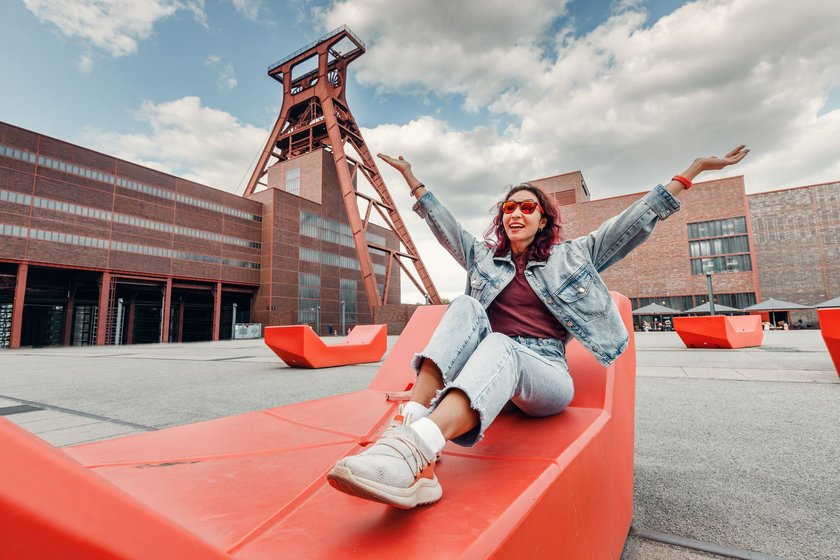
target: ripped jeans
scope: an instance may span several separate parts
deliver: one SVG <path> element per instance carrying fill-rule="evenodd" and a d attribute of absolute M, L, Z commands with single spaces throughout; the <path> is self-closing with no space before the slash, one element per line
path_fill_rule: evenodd
<path fill-rule="evenodd" d="M 417 373 L 424 359 L 429 359 L 441 369 L 444 385 L 429 405 L 433 410 L 450 389 L 459 389 L 467 395 L 473 409 L 479 413 L 479 426 L 453 439 L 454 443 L 464 446 L 473 446 L 483 438 L 483 433 L 509 401 L 530 416 L 549 416 L 560 412 L 571 402 L 574 392 L 573 382 L 569 374 L 565 356 L 564 342 L 559 339 L 543 339 L 524 337 L 511 337 L 491 331 L 489 320 L 484 309 L 476 299 L 462 294 L 453 300 L 427 346 L 422 352 L 415 355 L 412 365 Z"/>

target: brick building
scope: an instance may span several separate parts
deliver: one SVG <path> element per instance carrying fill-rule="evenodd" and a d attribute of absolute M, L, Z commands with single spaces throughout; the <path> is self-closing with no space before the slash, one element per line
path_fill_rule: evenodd
<path fill-rule="evenodd" d="M 806 304 L 815 304 L 840 294 L 840 219 L 840 182 L 746 195 L 742 175 L 704 182 L 680 195 L 681 210 L 659 224 L 648 241 L 622 261 L 606 270 L 603 275 L 609 287 L 628 296 L 636 308 L 655 302 L 681 311 L 709 301 L 705 270 L 712 270 L 715 302 L 741 309 L 770 297 Z M 591 201 L 582 174 L 575 172 L 530 182 L 551 193 L 558 203 L 565 234 L 569 238 L 586 234 L 642 197 L 644 192 Z M 801 317 L 811 324 L 816 322 L 816 312 L 807 311 L 791 315 L 793 320 Z"/>
<path fill-rule="evenodd" d="M 372 321 L 358 270 L 358 261 L 337 184 L 335 166 L 322 150 L 283 162 L 271 173 L 269 188 L 244 198 L 0 122 L 0 347 L 230 339 L 235 308 L 237 321 L 270 324 L 311 323 L 324 333 L 339 330 L 343 307 L 346 327 Z M 394 233 L 371 224 L 367 236 L 386 248 L 399 246 Z M 372 258 L 379 285 L 385 272 L 385 256 L 374 251 Z M 399 302 L 399 277 L 390 286 L 387 302 Z"/>
<path fill-rule="evenodd" d="M 756 248 L 756 259 L 763 296 L 803 303 L 814 304 L 840 295 L 840 181 L 748 195 Z M 816 321 L 816 314 L 812 312 L 804 315 L 809 323 Z"/>

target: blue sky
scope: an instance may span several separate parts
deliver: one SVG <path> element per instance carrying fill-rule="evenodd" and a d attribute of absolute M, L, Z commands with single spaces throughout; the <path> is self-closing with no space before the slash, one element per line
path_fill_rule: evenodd
<path fill-rule="evenodd" d="M 840 180 L 837 140 L 840 130 L 840 6 L 839 2 L 763 0 L 587 0 L 452 1 L 342 0 L 330 1 L 190 0 L 21 0 L 0 3 L 0 120 L 234 192 L 242 191 L 248 171 L 280 109 L 281 86 L 266 76 L 267 66 L 340 24 L 347 24 L 367 43 L 367 53 L 351 65 L 348 100 L 372 150 L 404 154 L 446 203 L 457 206 L 464 224 L 478 234 L 487 223 L 487 211 L 506 184 L 581 169 L 595 199 L 641 191 L 685 168 L 694 156 L 723 153 L 738 143 L 748 143 L 753 153 L 732 174 L 744 174 L 748 193 Z M 426 260 L 445 261 L 421 222 L 414 219 L 398 178 L 382 170 Z M 461 289 L 462 274 L 440 271 L 440 292 L 452 295 Z"/>

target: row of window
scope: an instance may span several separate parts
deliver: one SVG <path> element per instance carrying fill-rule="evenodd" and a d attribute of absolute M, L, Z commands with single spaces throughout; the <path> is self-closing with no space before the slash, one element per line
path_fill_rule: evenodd
<path fill-rule="evenodd" d="M 99 171 L 44 156 L 37 156 L 27 151 L 5 146 L 0 143 L 0 155 L 31 163 L 36 163 L 40 166 L 102 182 L 169 200 L 253 221 L 262 221 L 262 217 L 247 212 L 208 201 L 176 193 Z"/>
<path fill-rule="evenodd" d="M 326 252 L 321 252 L 314 249 L 303 247 L 299 247 L 299 258 L 304 261 L 354 270 L 361 270 L 357 259 Z M 373 270 L 375 274 L 384 275 L 386 271 L 385 265 L 373 263 Z"/>
<path fill-rule="evenodd" d="M 252 262 L 191 253 L 158 247 L 141 245 L 71 234 L 56 232 L 5 224 L 0 224 L 0 235 L 54 242 L 101 249 L 106 249 L 137 254 L 195 261 L 254 269 L 260 269 L 260 264 Z"/>
<path fill-rule="evenodd" d="M 655 303 L 681 311 L 684 311 L 703 304 L 709 300 L 707 295 L 679 295 L 675 296 L 643 297 L 633 299 L 634 310 L 640 308 L 652 303 Z M 746 293 L 732 293 L 714 294 L 716 303 L 739 309 L 743 309 L 756 303 L 755 293 L 750 292 Z"/>
<path fill-rule="evenodd" d="M 57 201 L 10 191 L 0 190 L 0 201 L 5 201 L 25 205 L 33 204 L 35 207 L 108 221 L 112 221 L 127 225 L 171 233 L 174 232 L 180 235 L 209 240 L 250 248 L 261 248 L 261 243 L 219 234 L 212 232 L 183 227 L 119 213 Z"/>
<path fill-rule="evenodd" d="M 747 233 L 746 218 L 742 216 L 733 218 L 692 223 L 688 224 L 688 235 L 689 239 L 696 239 L 710 237 L 715 237 L 728 236 Z"/>
<path fill-rule="evenodd" d="M 693 275 L 701 275 L 709 272 L 716 273 L 720 273 L 743 272 L 752 270 L 750 254 L 744 254 L 742 255 L 731 255 L 691 260 L 691 270 Z"/>
<path fill-rule="evenodd" d="M 348 247 L 355 247 L 355 245 L 352 232 L 348 224 L 340 222 L 321 216 L 302 211 L 300 212 L 300 231 L 301 235 L 318 239 Z M 366 236 L 368 242 L 374 243 L 382 246 L 386 246 L 386 240 L 383 236 L 367 231 Z"/>
<path fill-rule="evenodd" d="M 740 236 L 716 238 L 689 242 L 690 254 L 691 257 L 700 257 L 738 253 L 749 253 L 749 241 L 746 235 Z"/>

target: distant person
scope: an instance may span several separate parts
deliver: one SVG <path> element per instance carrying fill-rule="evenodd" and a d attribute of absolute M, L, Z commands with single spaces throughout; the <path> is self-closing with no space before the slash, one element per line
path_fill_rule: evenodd
<path fill-rule="evenodd" d="M 807 324 L 800 318 L 798 321 L 797 327 L 799 330 L 806 329 L 807 329 Z"/>
<path fill-rule="evenodd" d="M 782 321 L 782 329 L 786 331 L 788 331 L 789 330 L 789 326 L 787 322 L 786 321 Z"/>
<path fill-rule="evenodd" d="M 443 491 L 433 469 L 446 440 L 465 446 L 475 446 L 508 401 L 526 414 L 538 417 L 558 414 L 571 402 L 574 391 L 565 356 L 565 345 L 574 337 L 606 367 L 627 349 L 629 336 L 600 272 L 619 261 L 648 238 L 656 224 L 680 208 L 675 195 L 692 186 L 692 180 L 703 171 L 723 169 L 742 160 L 749 153 L 741 145 L 722 157 L 697 157 L 684 173 L 657 187 L 588 235 L 564 241 L 557 208 L 543 191 L 528 183 L 511 188 L 499 203 L 484 239 L 478 239 L 462 228 L 458 221 L 414 175 L 409 161 L 380 154 L 380 158 L 400 172 L 417 202 L 413 209 L 425 220 L 440 243 L 468 273 L 467 294 L 452 301 L 426 348 L 414 357 L 412 365 L 418 377 L 410 400 L 376 442 L 358 454 L 341 459 L 328 474 L 329 483 L 342 492 L 406 509 L 440 500 Z"/>

